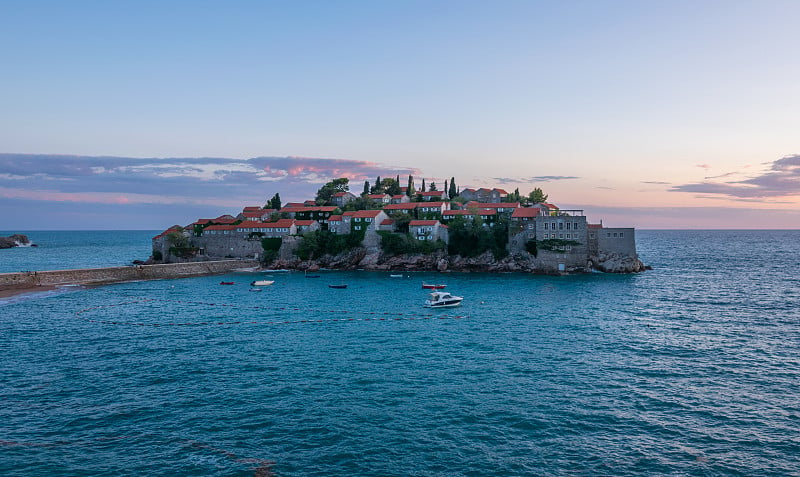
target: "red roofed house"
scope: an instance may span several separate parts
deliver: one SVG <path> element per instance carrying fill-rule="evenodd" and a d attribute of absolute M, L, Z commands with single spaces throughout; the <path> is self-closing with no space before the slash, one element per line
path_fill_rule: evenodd
<path fill-rule="evenodd" d="M 441 223 L 437 220 L 412 220 L 409 224 L 409 233 L 416 239 L 421 241 L 430 240 L 441 240 L 446 243 L 449 241 L 448 230 L 447 226 Z"/>
<path fill-rule="evenodd" d="M 392 196 L 384 193 L 385 194 L 371 194 L 367 195 L 367 198 L 374 203 L 381 204 L 390 204 Z"/>
<path fill-rule="evenodd" d="M 351 201 L 356 199 L 356 196 L 350 192 L 336 192 L 331 197 L 331 202 L 335 205 L 339 207 L 343 207 Z"/>
<path fill-rule="evenodd" d="M 296 227 L 296 234 L 302 234 L 308 232 L 312 232 L 320 229 L 320 223 L 314 220 L 295 220 L 294 224 Z"/>
<path fill-rule="evenodd" d="M 449 200 L 449 198 L 446 191 L 428 191 L 426 192 L 420 192 L 418 193 L 422 198 L 423 201 L 440 201 Z"/>
<path fill-rule="evenodd" d="M 350 219 L 350 228 L 351 232 L 371 230 L 377 230 L 379 224 L 389 218 L 383 210 L 359 210 L 361 211 L 347 212 L 343 214 L 345 220 Z"/>
<path fill-rule="evenodd" d="M 383 211 L 387 214 L 391 216 L 395 216 L 401 214 L 408 214 L 413 216 L 415 209 L 422 203 L 414 202 L 404 202 L 406 203 L 393 204 L 389 204 L 383 207 Z"/>
<path fill-rule="evenodd" d="M 405 194 L 400 194 L 396 195 L 392 195 L 390 203 L 393 204 L 398 204 L 407 203 L 411 201 L 410 197 L 409 197 Z"/>
<path fill-rule="evenodd" d="M 342 218 L 342 215 L 331 215 L 328 219 L 328 231 L 338 234 L 348 233 L 343 231 L 344 225 Z"/>
<path fill-rule="evenodd" d="M 395 230 L 395 221 L 392 219 L 385 219 L 379 224 L 378 225 L 378 230 L 385 231 L 394 232 Z"/>
<path fill-rule="evenodd" d="M 508 216 L 512 214 L 514 210 L 520 207 L 520 202 L 513 202 L 505 203 L 501 202 L 495 203 L 487 203 L 472 201 L 465 204 L 464 207 L 466 209 L 470 209 L 474 208 L 479 209 L 490 208 L 496 210 L 498 214 L 504 214 Z"/>
<path fill-rule="evenodd" d="M 449 202 L 419 202 L 417 208 L 417 216 L 420 218 L 439 218 L 444 211 L 449 210 L 450 206 Z"/>

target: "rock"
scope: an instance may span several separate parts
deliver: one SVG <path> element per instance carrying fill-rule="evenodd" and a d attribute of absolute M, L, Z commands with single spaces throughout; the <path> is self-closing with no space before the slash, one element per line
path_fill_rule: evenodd
<path fill-rule="evenodd" d="M 439 260 L 437 264 L 437 268 L 440 272 L 444 272 L 448 269 L 448 265 L 447 260 L 446 260 L 442 258 L 442 259 Z"/>
<path fill-rule="evenodd" d="M 14 234 L 8 237 L 0 237 L 0 249 L 11 248 L 19 246 L 31 246 L 30 242 L 27 236 L 22 234 Z"/>

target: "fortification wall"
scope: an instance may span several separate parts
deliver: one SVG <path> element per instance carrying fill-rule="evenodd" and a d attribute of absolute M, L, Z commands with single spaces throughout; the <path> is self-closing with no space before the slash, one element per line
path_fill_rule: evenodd
<path fill-rule="evenodd" d="M 597 237 L 597 247 L 599 253 L 616 254 L 633 257 L 637 257 L 635 242 L 635 228 L 603 228 L 601 229 L 596 229 Z"/>
<path fill-rule="evenodd" d="M 96 284 L 140 280 L 165 279 L 201 275 L 224 273 L 240 268 L 257 267 L 260 262 L 248 260 L 227 260 L 225 261 L 213 261 L 186 263 L 131 266 L 121 267 L 44 271 L 7 273 L 0 274 L 0 288 L 28 287 L 73 284 Z"/>

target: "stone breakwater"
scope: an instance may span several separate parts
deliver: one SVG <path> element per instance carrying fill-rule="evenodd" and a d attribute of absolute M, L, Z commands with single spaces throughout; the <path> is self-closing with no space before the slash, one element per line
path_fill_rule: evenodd
<path fill-rule="evenodd" d="M 0 274 L 0 290 L 5 289 L 31 288 L 41 286 L 53 286 L 73 284 L 95 285 L 120 282 L 142 280 L 168 279 L 185 277 L 226 273 L 241 268 L 250 268 L 259 266 L 259 262 L 250 260 L 224 260 L 222 261 L 213 261 L 169 264 L 139 265 L 120 267 L 85 269 L 17 272 Z"/>

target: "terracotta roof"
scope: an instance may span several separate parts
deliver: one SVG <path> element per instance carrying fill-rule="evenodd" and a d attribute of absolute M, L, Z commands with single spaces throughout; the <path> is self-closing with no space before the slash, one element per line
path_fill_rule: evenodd
<path fill-rule="evenodd" d="M 475 201 L 471 201 L 464 205 L 467 208 L 491 208 L 495 209 L 500 208 L 520 208 L 520 202 L 500 203 L 483 203 Z"/>
<path fill-rule="evenodd" d="M 409 222 L 409 226 L 426 226 L 439 224 L 439 220 L 413 220 Z"/>
<path fill-rule="evenodd" d="M 212 225 L 205 228 L 204 231 L 225 230 L 234 230 L 239 226 L 235 225 Z"/>
<path fill-rule="evenodd" d="M 602 224 L 587 224 L 587 228 L 592 229 L 599 229 L 603 228 Z"/>
<path fill-rule="evenodd" d="M 410 203 L 392 204 L 388 204 L 384 206 L 383 210 L 406 210 L 413 209 L 419 206 L 422 203 L 414 202 L 408 202 Z"/>
<path fill-rule="evenodd" d="M 426 192 L 422 192 L 421 195 L 424 196 L 440 196 L 444 195 L 444 191 L 428 191 Z"/>
<path fill-rule="evenodd" d="M 308 212 L 315 212 L 313 211 L 322 212 L 332 212 L 338 208 L 335 206 L 311 206 L 307 207 L 285 207 L 281 209 L 281 212 L 293 213 Z"/>
<path fill-rule="evenodd" d="M 503 189 L 493 189 L 496 191 L 500 193 L 501 194 L 508 195 L 507 191 L 506 191 Z"/>
<path fill-rule="evenodd" d="M 406 194 L 400 194 L 396 195 L 392 195 L 391 198 L 394 199 L 401 199 L 406 196 L 404 195 Z"/>
<path fill-rule="evenodd" d="M 211 219 L 216 223 L 225 224 L 229 224 L 239 220 L 228 214 L 217 217 L 216 219 Z"/>
<path fill-rule="evenodd" d="M 313 220 L 295 220 L 294 223 L 297 226 L 309 226 L 317 222 Z"/>
<path fill-rule="evenodd" d="M 386 219 L 382 221 L 380 225 L 390 225 L 394 224 L 394 220 L 392 219 Z"/>
<path fill-rule="evenodd" d="M 529 207 L 527 208 L 518 208 L 514 210 L 511 216 L 513 218 L 525 218 L 536 217 L 542 214 L 542 210 L 537 207 Z"/>
<path fill-rule="evenodd" d="M 299 202 L 289 202 L 284 205 L 284 208 L 289 207 L 305 207 L 305 203 Z"/>
<path fill-rule="evenodd" d="M 307 200 L 302 203 L 306 206 L 316 206 L 316 201 L 314 200 Z"/>
<path fill-rule="evenodd" d="M 263 209 L 259 206 L 246 206 L 243 208 L 243 212 L 253 212 L 258 211 Z"/>
<path fill-rule="evenodd" d="M 436 202 L 425 202 L 417 203 L 419 208 L 420 207 L 443 207 L 441 206 L 445 203 L 444 202 L 438 201 Z"/>
<path fill-rule="evenodd" d="M 541 203 L 541 205 L 545 206 L 551 209 L 560 209 L 557 206 L 550 203 Z"/>
<path fill-rule="evenodd" d="M 328 219 L 329 222 L 336 221 L 341 221 L 342 219 L 342 215 L 331 215 Z"/>
<path fill-rule="evenodd" d="M 367 197 L 371 199 L 383 199 L 389 194 L 368 194 L 368 196 Z"/>
<path fill-rule="evenodd" d="M 244 221 L 239 224 L 234 226 L 238 229 L 241 228 L 262 228 L 265 224 L 264 222 L 256 221 Z"/>
<path fill-rule="evenodd" d="M 191 224 L 192 225 L 203 225 L 207 223 L 212 221 L 214 219 L 198 219 L 198 220 Z"/>
<path fill-rule="evenodd" d="M 242 215 L 247 218 L 258 218 L 262 217 L 265 213 L 258 211 L 246 211 L 248 212 L 243 212 Z"/>
<path fill-rule="evenodd" d="M 354 216 L 355 212 L 356 211 L 347 211 L 342 214 L 343 218 L 345 216 L 350 217 Z"/>
<path fill-rule="evenodd" d="M 332 195 L 332 197 L 340 197 L 344 196 L 350 192 L 337 192 Z"/>
<path fill-rule="evenodd" d="M 361 210 L 359 211 L 355 211 L 352 216 L 354 217 L 361 218 L 374 218 L 383 211 L 379 210 Z"/>
<path fill-rule="evenodd" d="M 296 222 L 292 219 L 281 219 L 275 222 L 259 224 L 260 228 L 289 228 Z"/>

